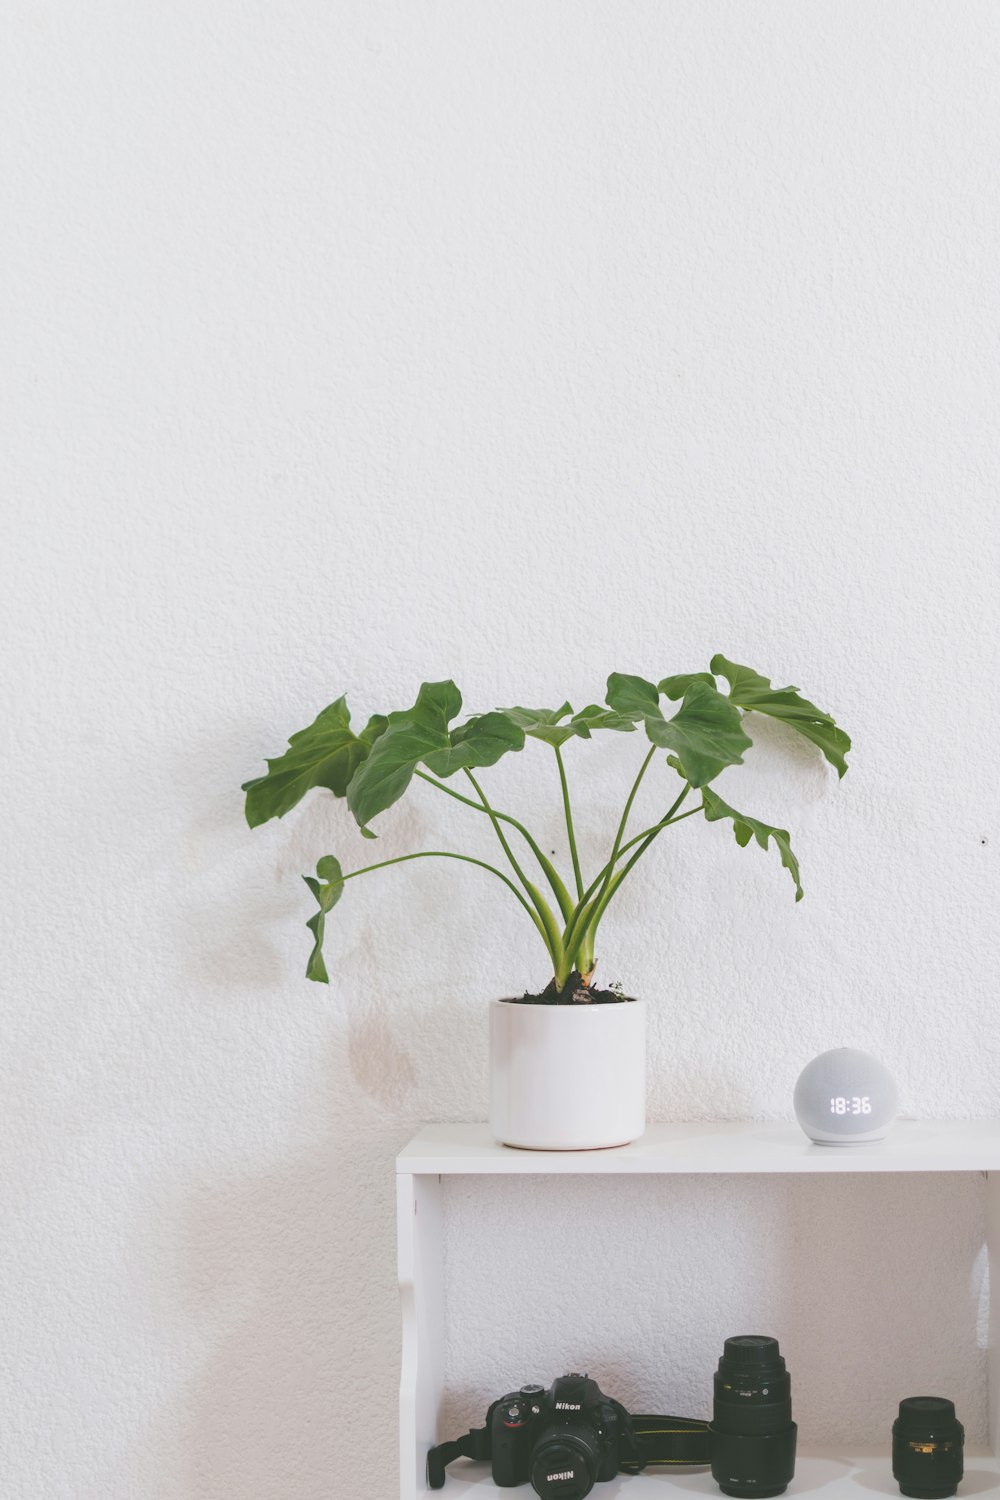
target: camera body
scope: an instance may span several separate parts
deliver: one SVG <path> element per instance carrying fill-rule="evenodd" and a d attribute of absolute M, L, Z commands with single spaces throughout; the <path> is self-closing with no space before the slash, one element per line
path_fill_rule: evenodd
<path fill-rule="evenodd" d="M 490 1427 L 493 1483 L 501 1487 L 512 1487 L 530 1481 L 539 1496 L 587 1495 L 594 1482 L 614 1479 L 619 1471 L 620 1446 L 629 1418 L 620 1404 L 605 1396 L 596 1382 L 584 1374 L 574 1373 L 557 1378 L 547 1392 L 541 1385 L 528 1385 L 499 1399 L 491 1408 Z"/>

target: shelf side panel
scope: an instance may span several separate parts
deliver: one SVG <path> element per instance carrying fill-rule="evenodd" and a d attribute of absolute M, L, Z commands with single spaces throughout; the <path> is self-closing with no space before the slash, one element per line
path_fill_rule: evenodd
<path fill-rule="evenodd" d="M 987 1174 L 987 1230 L 989 1297 L 988 1406 L 990 1439 L 995 1456 L 1000 1460 L 1000 1172 L 992 1171 Z"/>
<path fill-rule="evenodd" d="M 400 1500 L 414 1500 L 426 1494 L 425 1470 L 427 1450 L 437 1442 L 437 1428 L 444 1387 L 444 1313 L 442 1209 L 440 1181 L 436 1176 L 401 1174 L 397 1178 L 398 1273 L 402 1327 L 402 1342 L 399 1404 L 400 1422 Z"/>

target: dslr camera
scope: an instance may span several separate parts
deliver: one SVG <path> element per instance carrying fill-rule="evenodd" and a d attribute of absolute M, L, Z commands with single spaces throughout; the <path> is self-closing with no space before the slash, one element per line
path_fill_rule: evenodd
<path fill-rule="evenodd" d="M 526 1385 L 490 1404 L 485 1427 L 471 1430 L 465 1437 L 432 1447 L 427 1458 L 428 1487 L 434 1491 L 445 1484 L 446 1466 L 459 1456 L 491 1461 L 493 1483 L 503 1488 L 529 1483 L 541 1500 L 584 1500 L 596 1482 L 613 1480 L 618 1473 L 638 1474 L 647 1464 L 708 1464 L 708 1424 L 701 1420 L 630 1415 L 621 1403 L 605 1395 L 596 1382 L 585 1374 L 573 1373 L 557 1378 L 547 1392 L 541 1385 Z"/>
<path fill-rule="evenodd" d="M 539 1496 L 571 1500 L 587 1495 L 596 1481 L 612 1480 L 619 1472 L 620 1439 L 629 1437 L 629 1416 L 622 1406 L 604 1395 L 595 1381 L 584 1374 L 571 1373 L 555 1379 L 547 1392 L 539 1385 L 525 1385 L 520 1391 L 507 1394 L 491 1407 L 489 1418 L 493 1482 L 498 1486 L 511 1487 L 530 1481 Z"/>

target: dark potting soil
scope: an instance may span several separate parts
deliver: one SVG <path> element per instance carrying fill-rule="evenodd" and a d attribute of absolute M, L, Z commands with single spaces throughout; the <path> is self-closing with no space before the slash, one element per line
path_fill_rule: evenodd
<path fill-rule="evenodd" d="M 633 998 L 611 990 L 583 986 L 581 973 L 574 971 L 570 976 L 561 991 L 557 989 L 555 979 L 551 980 L 541 993 L 525 993 L 519 997 L 510 997 L 510 1003 L 533 1004 L 573 1004 L 590 1003 L 597 1004 L 630 1002 Z"/>

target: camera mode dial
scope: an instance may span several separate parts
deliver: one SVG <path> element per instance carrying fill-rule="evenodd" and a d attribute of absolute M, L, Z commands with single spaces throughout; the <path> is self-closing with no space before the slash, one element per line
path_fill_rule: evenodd
<path fill-rule="evenodd" d="M 504 1426 L 511 1429 L 518 1429 L 524 1426 L 532 1417 L 532 1404 L 530 1400 L 525 1398 L 522 1392 L 505 1399 L 500 1414 Z"/>

